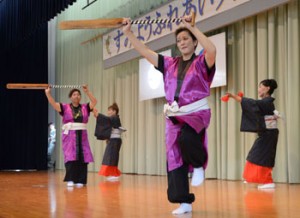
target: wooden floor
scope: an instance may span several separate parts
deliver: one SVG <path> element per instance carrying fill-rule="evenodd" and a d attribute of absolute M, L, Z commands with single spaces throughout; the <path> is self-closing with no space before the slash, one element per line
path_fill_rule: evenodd
<path fill-rule="evenodd" d="M 97 173 L 89 173 L 88 178 L 88 186 L 81 188 L 67 188 L 63 181 L 64 171 L 6 172 L 2 171 L 0 174 L 0 218 L 6 218 L 15 217 L 19 218 L 28 217 L 32 218 L 47 217 L 70 218 L 100 218 L 112 217 L 117 218 L 128 217 L 128 218 L 141 217 L 162 218 L 175 217 L 170 212 L 179 205 L 169 203 L 166 196 L 167 181 L 165 176 L 123 175 L 119 182 L 109 182 L 98 176 Z M 244 184 L 240 181 L 210 180 L 206 180 L 202 186 L 192 189 L 196 196 L 196 200 L 193 205 L 193 213 L 177 216 L 182 218 L 195 217 L 207 218 L 262 217 L 272 218 L 275 217 L 285 218 L 294 217 L 300 217 L 300 185 L 282 184 L 277 184 L 276 189 L 271 191 L 259 191 L 254 184 Z"/>

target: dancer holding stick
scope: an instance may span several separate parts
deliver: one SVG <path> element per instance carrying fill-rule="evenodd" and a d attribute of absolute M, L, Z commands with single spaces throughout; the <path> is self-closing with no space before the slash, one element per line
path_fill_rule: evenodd
<path fill-rule="evenodd" d="M 195 199 L 195 195 L 189 192 L 188 174 L 189 170 L 193 170 L 193 175 L 191 183 L 192 186 L 198 186 L 204 181 L 204 171 L 207 165 L 208 156 L 207 149 L 207 137 L 206 133 L 210 120 L 211 113 L 206 97 L 210 96 L 210 86 L 215 73 L 215 67 L 216 49 L 214 44 L 196 27 L 192 23 L 192 16 L 186 16 L 181 19 L 183 26 L 176 30 L 175 34 L 177 47 L 181 53 L 181 57 L 172 57 L 162 56 L 151 50 L 141 42 L 137 38 L 131 31 L 131 22 L 129 18 L 123 18 L 123 31 L 135 49 L 160 71 L 163 73 L 167 103 L 164 110 L 166 117 L 166 142 L 167 162 L 168 188 L 167 192 L 170 203 L 179 203 L 180 205 L 177 209 L 173 210 L 172 214 L 184 214 L 192 211 L 192 203 Z M 198 42 L 202 45 L 205 51 L 202 55 L 198 56 L 194 54 Z"/>
<path fill-rule="evenodd" d="M 67 187 L 73 187 L 74 185 L 78 187 L 83 187 L 87 182 L 87 167 L 88 163 L 93 162 L 93 155 L 92 155 L 88 139 L 87 128 L 87 124 L 90 113 L 96 105 L 97 101 L 86 85 L 82 85 L 83 90 L 88 97 L 90 102 L 86 104 L 81 104 L 81 91 L 78 89 L 73 89 L 69 92 L 69 96 L 71 103 L 57 103 L 51 95 L 51 88 L 49 87 L 45 89 L 45 93 L 48 100 L 51 105 L 62 117 L 63 126 L 62 141 L 62 147 L 64 155 L 64 159 L 66 170 L 64 181 L 67 182 Z"/>

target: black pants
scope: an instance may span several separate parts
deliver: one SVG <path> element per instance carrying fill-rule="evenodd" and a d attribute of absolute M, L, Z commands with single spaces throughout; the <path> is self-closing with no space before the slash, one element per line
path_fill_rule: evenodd
<path fill-rule="evenodd" d="M 179 168 L 176 169 L 168 172 L 167 174 L 168 178 L 168 191 L 167 189 L 168 200 L 172 203 L 190 203 L 194 202 L 195 198 L 194 194 L 190 193 L 189 192 L 189 187 L 188 170 L 188 166 L 189 165 L 185 164 Z"/>
<path fill-rule="evenodd" d="M 181 132 L 179 136 L 178 141 L 180 148 L 182 156 L 183 161 L 187 164 L 191 164 L 194 168 L 198 168 L 203 166 L 207 159 L 207 154 L 204 148 L 203 139 L 205 133 L 205 129 L 201 130 L 199 134 L 191 127 L 187 124 L 186 124 L 181 128 Z"/>
<path fill-rule="evenodd" d="M 64 180 L 65 181 L 72 181 L 75 183 L 79 183 L 86 184 L 87 182 L 87 166 L 88 164 L 78 160 L 76 161 L 70 161 L 66 163 L 65 162 L 66 174 Z"/>
<path fill-rule="evenodd" d="M 207 154 L 204 148 L 203 139 L 205 133 L 205 129 L 201 130 L 199 134 L 192 128 L 186 124 L 182 127 L 178 140 L 184 164 L 179 168 L 168 172 L 168 200 L 173 203 L 192 203 L 195 199 L 195 195 L 189 192 L 189 181 L 188 177 L 189 169 L 189 165 L 192 165 L 195 169 L 203 166 L 207 159 Z"/>

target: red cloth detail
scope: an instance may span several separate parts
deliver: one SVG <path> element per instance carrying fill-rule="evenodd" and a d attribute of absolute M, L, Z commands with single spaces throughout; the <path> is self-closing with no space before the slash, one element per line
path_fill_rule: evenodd
<path fill-rule="evenodd" d="M 98 173 L 99 175 L 106 176 L 119 176 L 121 175 L 121 171 L 119 170 L 117 166 L 112 166 L 102 165 Z"/>
<path fill-rule="evenodd" d="M 241 91 L 239 91 L 237 95 L 240 97 L 243 97 L 244 95 L 245 94 Z"/>
<path fill-rule="evenodd" d="M 272 174 L 272 168 L 270 167 L 265 167 L 254 164 L 248 161 L 247 161 L 244 169 L 244 173 L 243 176 L 246 181 L 252 183 L 258 183 L 262 184 L 273 183 Z"/>
<path fill-rule="evenodd" d="M 223 95 L 225 96 L 221 97 L 221 100 L 224 102 L 228 102 L 229 100 L 229 95 Z"/>

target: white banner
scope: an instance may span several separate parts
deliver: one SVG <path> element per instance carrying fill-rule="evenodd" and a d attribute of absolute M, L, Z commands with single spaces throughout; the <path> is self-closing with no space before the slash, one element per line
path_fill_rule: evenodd
<path fill-rule="evenodd" d="M 138 20 L 167 19 L 171 19 L 181 17 L 194 11 L 196 15 L 196 23 L 203 20 L 216 15 L 250 1 L 251 0 L 175 0 L 149 13 L 138 19 Z M 168 23 L 164 24 L 142 24 L 132 25 L 132 30 L 139 40 L 144 41 L 142 42 L 147 43 L 169 34 L 175 31 L 180 24 L 181 23 Z M 121 29 L 117 29 L 107 34 L 103 35 L 103 59 L 106 60 L 120 54 L 132 49 L 132 47 L 128 40 L 124 35 Z"/>

